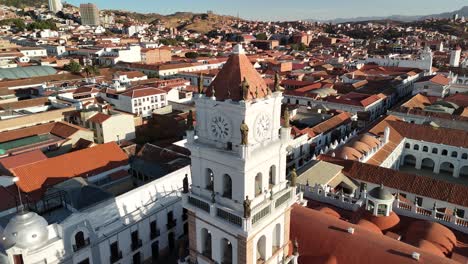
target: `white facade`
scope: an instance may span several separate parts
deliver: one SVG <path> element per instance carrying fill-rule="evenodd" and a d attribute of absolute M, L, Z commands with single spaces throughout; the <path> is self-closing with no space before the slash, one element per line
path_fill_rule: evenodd
<path fill-rule="evenodd" d="M 415 58 L 402 57 L 399 55 L 391 54 L 385 57 L 371 57 L 364 60 L 359 61 L 359 63 L 367 64 L 372 63 L 379 64 L 377 65 L 384 66 L 405 67 L 412 68 L 416 68 L 424 70 L 427 72 L 432 73 L 433 55 L 430 49 L 426 47 L 420 54 L 420 58 L 414 59 Z"/>
<path fill-rule="evenodd" d="M 295 188 L 289 187 L 286 177 L 286 149 L 290 141 L 290 128 L 281 128 L 280 121 L 282 94 L 278 92 L 268 97 L 256 100 L 236 102 L 228 100 L 222 102 L 200 95 L 195 99 L 197 119 L 196 133 L 198 137 L 194 138 L 194 131 L 188 131 L 187 146 L 191 151 L 192 167 L 192 183 L 191 192 L 183 196 L 184 206 L 193 213 L 193 226 L 188 227 L 195 229 L 195 239 L 190 238 L 191 256 L 191 261 L 201 263 L 223 262 L 230 263 L 256 263 L 260 259 L 269 263 L 280 263 L 283 259 L 284 248 L 288 245 L 289 238 L 285 236 L 289 227 L 289 208 L 296 199 Z M 249 126 L 248 144 L 244 145 L 240 144 L 242 135 L 239 129 L 243 121 Z M 245 217 L 243 203 L 247 196 L 251 203 L 251 216 Z M 217 124 L 225 128 L 224 136 L 213 131 Z M 252 248 L 247 247 L 245 243 L 252 243 Z M 245 250 L 242 254 L 239 250 Z"/>
<path fill-rule="evenodd" d="M 117 97 L 110 97 L 104 93 L 100 93 L 101 97 L 108 102 L 114 105 L 116 109 L 129 113 L 146 117 L 151 116 L 154 110 L 168 106 L 168 98 L 167 93 L 154 94 L 152 95 L 138 97 L 134 97 L 122 94 L 117 95 Z M 155 88 L 146 88 L 149 89 L 157 89 Z"/>
<path fill-rule="evenodd" d="M 107 200 L 82 211 L 76 211 L 59 223 L 53 223 L 48 226 L 48 241 L 45 245 L 33 250 L 21 248 L 14 246 L 6 250 L 10 263 L 17 263 L 13 259 L 13 255 L 21 255 L 24 264 L 47 263 L 66 263 L 75 264 L 88 260 L 90 264 L 111 263 L 132 263 L 137 253 L 141 260 L 146 260 L 170 247 L 175 245 L 175 241 L 184 233 L 183 223 L 185 218 L 183 211 L 179 190 L 184 176 L 190 173 L 190 168 L 187 166 L 166 176 L 112 199 Z M 117 254 L 111 257 L 111 245 L 117 241 Z M 80 235 L 84 236 L 84 243 L 79 245 L 76 238 Z M 132 242 L 132 232 L 137 232 L 137 239 Z M 155 225 L 156 229 L 150 228 Z"/>
<path fill-rule="evenodd" d="M 94 136 L 95 142 L 101 144 L 111 142 L 117 142 L 121 140 L 131 140 L 135 139 L 135 123 L 133 115 L 125 114 L 113 114 L 108 119 L 101 123 L 95 123 L 90 127 L 94 132 Z"/>
<path fill-rule="evenodd" d="M 44 48 L 39 47 L 37 48 L 20 48 L 19 51 L 26 56 L 31 57 L 47 57 L 47 50 Z"/>
<path fill-rule="evenodd" d="M 108 48 L 104 49 L 104 50 L 99 58 L 100 64 L 111 65 L 115 64 L 121 61 L 123 62 L 127 62 L 131 63 L 136 62 L 140 62 L 141 60 L 141 47 L 139 46 L 133 45 L 135 46 L 130 46 L 127 48 L 118 49 L 112 48 Z"/>

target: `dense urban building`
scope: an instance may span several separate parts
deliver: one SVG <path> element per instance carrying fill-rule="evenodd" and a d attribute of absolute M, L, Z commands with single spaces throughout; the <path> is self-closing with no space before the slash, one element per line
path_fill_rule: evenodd
<path fill-rule="evenodd" d="M 238 16 L 220 15 L 204 2 L 205 13 L 178 12 L 169 15 L 153 13 L 153 2 L 145 2 L 144 14 L 123 9 L 98 9 L 95 2 L 76 5 L 58 0 L 40 1 L 3 1 L 0 6 L 0 264 L 64 263 L 69 264 L 137 264 L 141 263 L 202 264 L 429 263 L 468 263 L 468 81 L 467 8 L 428 16 L 405 16 L 340 19 L 325 22 L 301 20 L 274 0 L 258 9 L 255 3 L 238 2 Z M 324 2 L 312 4 L 314 9 L 326 6 L 323 16 L 336 16 L 349 5 Z M 421 5 L 395 0 L 392 5 L 419 13 Z M 365 11 L 363 4 L 354 2 L 347 15 Z M 427 9 L 452 6 L 449 2 L 426 4 Z M 296 4 L 304 13 L 313 7 L 308 1 Z M 137 2 L 120 3 L 125 8 L 142 10 Z M 241 18 L 247 11 L 255 13 L 250 20 Z M 162 4 L 180 9 L 174 1 Z"/>

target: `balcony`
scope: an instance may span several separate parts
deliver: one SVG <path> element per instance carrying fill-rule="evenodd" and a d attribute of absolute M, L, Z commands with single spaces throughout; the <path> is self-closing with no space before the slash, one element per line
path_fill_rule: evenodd
<path fill-rule="evenodd" d="M 90 239 L 88 238 L 86 238 L 82 244 L 77 244 L 73 245 L 73 251 L 76 252 L 90 245 Z"/>
<path fill-rule="evenodd" d="M 131 246 L 132 251 L 134 251 L 138 249 L 142 246 L 142 240 L 140 239 L 135 240 L 137 241 L 132 241 Z"/>
<path fill-rule="evenodd" d="M 168 230 L 169 230 L 175 227 L 176 225 L 176 219 L 170 219 L 166 225 Z"/>
<path fill-rule="evenodd" d="M 150 239 L 152 240 L 160 236 L 160 231 L 158 228 L 157 230 L 151 231 L 150 235 Z"/>
<path fill-rule="evenodd" d="M 110 263 L 115 263 L 120 260 L 121 260 L 123 256 L 122 255 L 122 251 L 118 251 L 118 253 L 116 255 L 112 254 L 111 253 L 110 259 Z"/>

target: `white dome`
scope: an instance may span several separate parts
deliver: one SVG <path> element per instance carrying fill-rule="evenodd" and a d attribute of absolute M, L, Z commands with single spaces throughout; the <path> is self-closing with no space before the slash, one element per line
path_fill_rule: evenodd
<path fill-rule="evenodd" d="M 41 246 L 48 241 L 48 228 L 47 230 L 48 223 L 44 218 L 33 212 L 23 211 L 18 213 L 18 214 L 11 218 L 9 222 L 3 231 L 2 243 L 7 247 L 15 246 L 24 249 L 37 248 Z"/>

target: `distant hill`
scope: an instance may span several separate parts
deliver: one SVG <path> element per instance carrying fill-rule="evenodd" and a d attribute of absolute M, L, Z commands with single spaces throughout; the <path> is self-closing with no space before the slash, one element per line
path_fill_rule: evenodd
<path fill-rule="evenodd" d="M 19 8 L 29 7 L 28 6 L 34 7 L 42 5 L 47 5 L 49 1 L 45 0 L 0 0 L 0 5 L 13 6 Z"/>
<path fill-rule="evenodd" d="M 139 13 L 120 10 L 107 10 L 104 12 L 113 12 L 116 16 L 116 22 L 124 22 L 120 17 L 127 17 L 142 22 L 154 24 L 162 23 L 169 28 L 176 28 L 179 30 L 187 30 L 202 33 L 206 33 L 212 30 L 230 26 L 237 18 L 229 16 L 213 14 L 184 12 L 179 12 L 168 15 L 164 15 L 153 13 Z"/>
<path fill-rule="evenodd" d="M 336 23 L 357 22 L 367 21 L 388 20 L 404 22 L 409 22 L 428 19 L 433 18 L 451 18 L 454 14 L 458 14 L 460 18 L 461 16 L 468 17 L 468 6 L 465 6 L 460 9 L 452 12 L 447 12 L 438 14 L 434 14 L 421 16 L 412 16 L 394 15 L 385 17 L 379 16 L 364 17 L 346 18 L 339 18 L 331 20 L 322 20 L 322 22 Z M 313 19 L 310 20 L 314 21 Z"/>

